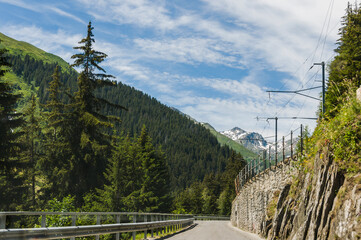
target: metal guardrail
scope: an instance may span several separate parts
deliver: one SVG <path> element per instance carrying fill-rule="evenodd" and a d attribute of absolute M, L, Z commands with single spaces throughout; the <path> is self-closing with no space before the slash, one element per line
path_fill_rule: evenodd
<path fill-rule="evenodd" d="M 255 177 L 265 172 L 270 169 L 277 167 L 281 162 L 286 163 L 292 160 L 297 160 L 297 156 L 303 154 L 303 144 L 304 139 L 303 134 L 303 127 L 301 124 L 300 128 L 300 135 L 298 141 L 299 141 L 300 151 L 298 155 L 294 154 L 295 150 L 294 149 L 296 144 L 294 140 L 293 135 L 294 131 L 298 130 L 291 131 L 289 135 L 290 137 L 289 142 L 290 144 L 288 148 L 285 145 L 285 137 L 283 137 L 281 141 L 281 145 L 277 145 L 280 143 L 279 142 L 275 142 L 273 151 L 271 148 L 269 145 L 269 150 L 267 155 L 267 150 L 264 150 L 262 155 L 258 159 L 254 159 L 250 161 L 246 165 L 239 173 L 235 179 L 235 190 L 237 194 L 240 192 L 241 188 L 249 182 Z M 278 146 L 281 146 L 279 149 Z"/>
<path fill-rule="evenodd" d="M 194 218 L 196 220 L 203 220 L 210 221 L 215 220 L 228 221 L 230 220 L 230 216 L 221 216 L 205 215 L 195 215 Z"/>
<path fill-rule="evenodd" d="M 116 234 L 116 239 L 119 239 L 120 235 L 119 233 L 128 232 L 133 232 L 133 238 L 134 240 L 137 232 L 144 231 L 144 239 L 147 239 L 147 233 L 150 229 L 153 238 L 153 230 L 156 230 L 157 235 L 162 232 L 167 233 L 193 224 L 194 220 L 192 215 L 169 214 L 151 213 L 142 213 L 96 212 L 22 212 L 0 212 L 0 239 L 5 239 L 9 240 L 16 239 L 51 239 L 68 238 L 75 239 L 75 237 L 92 236 L 96 235 L 96 239 L 99 239 L 99 235 L 108 234 Z M 41 228 L 14 228 L 6 229 L 6 219 L 10 216 L 41 216 Z M 52 227 L 46 227 L 46 216 L 52 216 L 50 215 L 67 216 L 71 216 L 72 222 L 72 226 Z M 92 225 L 76 226 L 76 218 L 79 216 L 89 216 L 92 215 L 97 216 L 96 225 Z M 101 224 L 101 216 L 111 216 L 109 215 L 115 216 L 117 223 L 111 224 Z M 120 216 L 131 216 L 132 223 L 120 223 Z M 140 220 L 144 222 L 136 222 Z"/>

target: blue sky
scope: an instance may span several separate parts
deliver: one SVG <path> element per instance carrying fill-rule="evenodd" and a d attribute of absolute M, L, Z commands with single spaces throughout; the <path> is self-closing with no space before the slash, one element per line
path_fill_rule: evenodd
<path fill-rule="evenodd" d="M 102 66 L 119 81 L 134 87 L 156 98 L 161 102 L 169 106 L 174 107 L 200 121 L 209 123 L 219 131 L 228 130 L 236 126 L 249 131 L 255 131 L 267 136 L 274 135 L 274 122 L 256 121 L 255 117 L 315 117 L 319 102 L 307 98 L 286 94 L 266 94 L 266 90 L 296 90 L 320 85 L 320 67 L 316 66 L 310 70 L 314 62 L 330 62 L 334 56 L 341 17 L 344 15 L 348 0 L 190 0 L 65 0 L 61 1 L 39 0 L 0 0 L 0 32 L 18 40 L 26 41 L 44 50 L 60 56 L 71 64 L 70 56 L 77 52 L 72 48 L 85 36 L 87 23 L 90 19 L 94 25 L 95 48 L 109 55 Z M 302 123 L 314 127 L 316 121 L 296 120 L 279 120 L 279 134 L 286 134 L 292 129 L 296 128 Z M 309 95 L 319 96 L 320 90 L 309 91 Z"/>

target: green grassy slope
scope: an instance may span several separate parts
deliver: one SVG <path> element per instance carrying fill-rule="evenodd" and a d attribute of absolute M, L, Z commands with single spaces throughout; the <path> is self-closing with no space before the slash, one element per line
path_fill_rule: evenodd
<path fill-rule="evenodd" d="M 20 41 L 18 41 L 7 36 L 1 33 L 0 34 L 0 38 L 1 40 L 0 47 L 6 47 L 12 55 L 18 55 L 23 56 L 28 55 L 33 58 L 37 60 L 41 60 L 45 63 L 55 63 L 62 67 L 63 70 L 68 71 L 69 71 L 69 64 L 61 58 L 55 55 L 46 52 L 26 42 Z"/>
<path fill-rule="evenodd" d="M 0 37 L 1 41 L 0 44 L 0 48 L 6 48 L 9 52 L 10 55 L 19 56 L 23 59 L 27 55 L 36 60 L 40 60 L 46 63 L 52 64 L 56 64 L 60 66 L 63 72 L 69 72 L 74 70 L 70 68 L 69 64 L 60 57 L 46 52 L 26 42 L 16 40 L 5 35 L 0 32 Z M 32 82 L 32 86 L 24 81 L 23 77 L 12 72 L 7 72 L 4 77 L 4 79 L 14 86 L 15 92 L 16 94 L 20 94 L 23 96 L 18 103 L 17 111 L 21 111 L 21 110 L 29 100 L 33 94 L 37 95 L 39 87 Z"/>
<path fill-rule="evenodd" d="M 231 139 L 223 135 L 215 130 L 212 126 L 207 123 L 203 123 L 202 125 L 206 128 L 209 129 L 212 134 L 216 137 L 218 141 L 222 146 L 225 145 L 226 145 L 238 153 L 239 153 L 246 159 L 252 159 L 258 156 L 257 155 L 257 154 L 249 150 L 243 146 Z"/>

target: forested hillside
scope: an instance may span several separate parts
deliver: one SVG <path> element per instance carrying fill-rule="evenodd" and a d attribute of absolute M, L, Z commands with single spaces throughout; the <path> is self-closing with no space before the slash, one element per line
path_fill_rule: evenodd
<path fill-rule="evenodd" d="M 222 146 L 225 145 L 229 146 L 230 148 L 238 153 L 239 153 L 247 160 L 252 160 L 256 158 L 257 158 L 257 154 L 248 149 L 239 143 L 224 135 L 218 132 L 210 125 L 206 123 L 201 124 L 206 128 L 216 137 L 218 141 Z"/>
<path fill-rule="evenodd" d="M 229 213 L 231 196 L 234 192 L 233 185 L 233 171 L 237 171 L 244 163 L 242 156 L 233 154 L 227 146 L 221 146 L 208 130 L 153 98 L 131 87 L 115 81 L 111 75 L 107 75 L 99 65 L 106 58 L 106 54 L 92 50 L 93 37 L 89 23 L 87 37 L 81 40 L 75 49 L 82 52 L 74 55 L 74 65 L 82 70 L 79 74 L 60 58 L 45 52 L 29 44 L 0 35 L 1 63 L 4 70 L 0 76 L 1 84 L 0 93 L 1 97 L 0 116 L 4 121 L 0 146 L 2 150 L 0 157 L 0 187 L 2 188 L 0 210 L 21 210 L 38 209 L 55 197 L 86 211 L 166 211 L 210 213 Z M 187 197 L 176 197 L 177 193 L 194 183 L 200 185 L 201 194 L 199 209 L 184 208 L 181 201 L 188 202 Z M 53 211 L 63 211 L 49 206 Z"/>
<path fill-rule="evenodd" d="M 121 118 L 121 124 L 116 124 L 116 129 L 119 134 L 128 134 L 132 137 L 140 133 L 143 125 L 147 126 L 149 133 L 152 138 L 155 145 L 161 145 L 166 155 L 171 171 L 171 184 L 172 188 L 183 188 L 190 185 L 195 180 L 202 180 L 207 173 L 224 171 L 226 159 L 230 157 L 230 150 L 227 146 L 221 147 L 217 140 L 210 132 L 200 125 L 193 122 L 187 118 L 148 95 L 131 87 L 118 82 L 115 87 L 105 87 L 96 91 L 96 95 L 113 103 L 127 107 L 129 111 L 112 110 L 109 106 L 105 106 L 100 110 L 104 114 L 115 115 Z M 68 66 L 65 62 L 57 58 L 53 58 L 53 62 L 41 60 L 44 55 L 37 54 L 38 50 L 34 47 L 27 46 L 27 51 L 23 51 L 24 47 L 19 47 L 22 43 L 13 44 L 14 40 L 10 41 L 7 37 L 7 42 L 3 42 L 3 46 L 10 48 L 10 56 L 9 61 L 12 65 L 12 69 L 17 78 L 12 80 L 23 91 L 19 91 L 25 96 L 21 101 L 22 105 L 29 100 L 32 92 L 36 94 L 41 103 L 45 103 L 49 95 L 47 91 L 55 66 L 60 62 L 59 66 Z M 59 75 L 63 90 L 72 93 L 77 91 L 77 72 L 68 68 L 62 68 L 61 73 Z M 61 93 L 64 102 L 70 102 L 65 93 Z M 11 78 L 11 74 L 6 77 Z"/>

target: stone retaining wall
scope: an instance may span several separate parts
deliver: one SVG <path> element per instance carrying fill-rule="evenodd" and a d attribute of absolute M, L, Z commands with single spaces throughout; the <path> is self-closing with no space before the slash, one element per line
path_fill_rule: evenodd
<path fill-rule="evenodd" d="M 255 177 L 241 188 L 239 193 L 234 200 L 232 206 L 231 221 L 233 225 L 241 229 L 255 233 L 260 234 L 263 227 L 261 222 L 264 222 L 267 212 L 267 206 L 273 198 L 278 196 L 284 188 L 292 182 L 292 176 L 297 172 L 293 160 L 289 160 L 279 163 L 278 165 L 271 168 L 260 174 Z"/>

